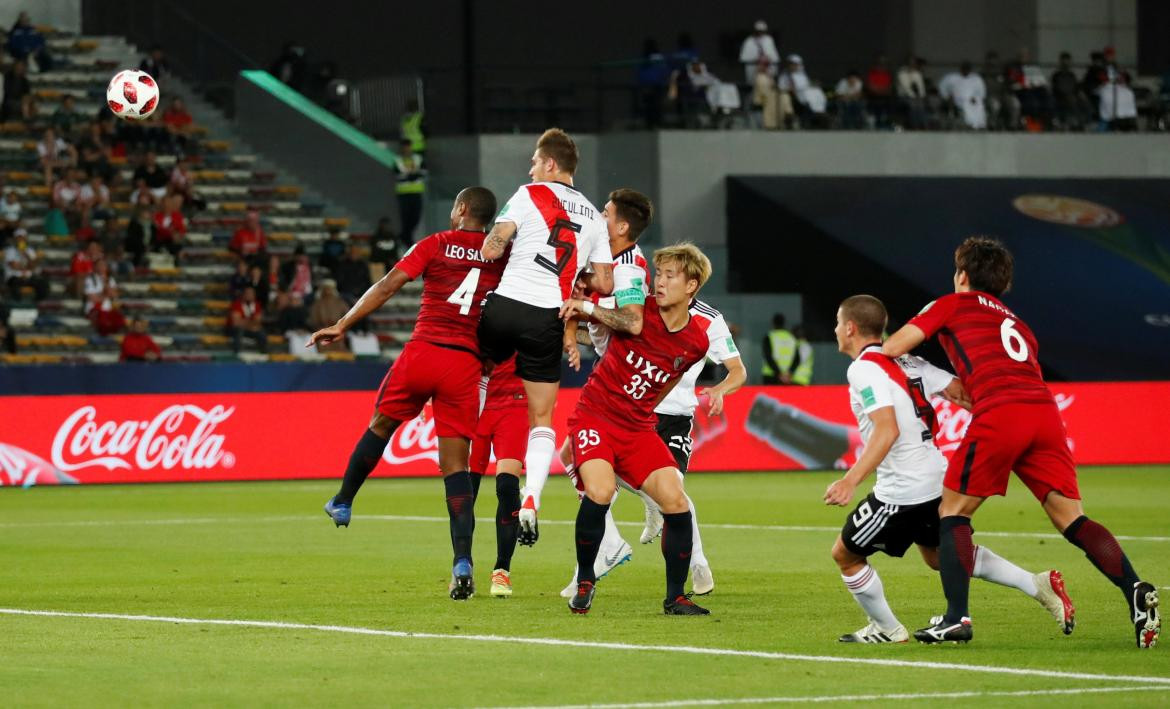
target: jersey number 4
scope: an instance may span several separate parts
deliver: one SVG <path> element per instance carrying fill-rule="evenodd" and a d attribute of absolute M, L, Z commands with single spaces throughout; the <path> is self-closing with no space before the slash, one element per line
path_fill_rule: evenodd
<path fill-rule="evenodd" d="M 464 279 L 452 294 L 448 297 L 447 302 L 459 306 L 459 315 L 468 315 L 473 304 L 481 272 L 481 268 L 472 268 Z"/>
<path fill-rule="evenodd" d="M 562 219 L 558 219 L 551 228 L 547 244 L 559 250 L 556 263 L 540 254 L 535 256 L 535 262 L 543 268 L 558 276 L 562 273 L 574 256 L 576 245 L 575 235 L 581 231 L 581 225 Z M 565 232 L 571 232 L 571 236 Z"/>

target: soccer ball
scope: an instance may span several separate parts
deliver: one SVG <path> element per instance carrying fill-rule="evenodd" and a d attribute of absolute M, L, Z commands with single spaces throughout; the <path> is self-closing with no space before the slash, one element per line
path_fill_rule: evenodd
<path fill-rule="evenodd" d="M 132 120 L 142 120 L 149 117 L 157 108 L 159 101 L 159 88 L 154 79 L 146 72 L 135 70 L 123 70 L 116 74 L 111 80 L 107 88 L 107 104 L 114 115 L 120 118 Z"/>

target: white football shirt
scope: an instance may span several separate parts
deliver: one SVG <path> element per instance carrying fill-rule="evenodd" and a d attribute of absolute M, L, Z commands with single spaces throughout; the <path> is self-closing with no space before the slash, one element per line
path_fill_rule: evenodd
<path fill-rule="evenodd" d="M 559 308 L 570 295 L 577 274 L 590 263 L 612 263 L 606 226 L 601 214 L 584 195 L 571 186 L 557 182 L 535 182 L 520 187 L 496 217 L 496 222 L 513 222 L 517 228 L 506 267 L 496 292 L 502 296 L 543 308 Z"/>
<path fill-rule="evenodd" d="M 616 309 L 628 304 L 642 304 L 649 293 L 647 268 L 644 256 L 639 246 L 635 244 L 614 257 L 613 275 L 614 281 L 614 295 L 593 299 L 600 308 Z M 609 339 L 610 331 L 604 324 L 588 322 L 588 332 L 598 357 L 604 354 Z"/>
<path fill-rule="evenodd" d="M 935 444 L 928 426 L 916 413 L 913 401 L 900 384 L 892 379 L 880 365 L 859 358 L 850 365 L 847 372 L 851 407 L 857 420 L 862 441 L 867 444 L 875 426 L 868 415 L 878 409 L 893 406 L 900 435 L 876 471 L 877 481 L 872 491 L 881 502 L 897 505 L 912 505 L 929 501 L 941 495 L 943 476 L 948 463 Z M 954 376 L 917 357 L 907 355 L 893 360 L 905 374 L 911 386 L 921 385 L 927 399 L 949 386 Z M 874 345 L 862 351 L 880 351 L 880 345 Z"/>
<path fill-rule="evenodd" d="M 692 317 L 698 316 L 708 320 L 707 331 L 709 345 L 706 357 L 719 365 L 729 359 L 740 356 L 725 320 L 719 311 L 707 304 L 696 299 L 691 303 L 690 310 Z M 705 364 L 705 360 L 701 360 L 688 369 L 675 387 L 659 404 L 654 411 L 658 414 L 684 416 L 692 416 L 698 404 L 696 389 L 697 380 Z"/>

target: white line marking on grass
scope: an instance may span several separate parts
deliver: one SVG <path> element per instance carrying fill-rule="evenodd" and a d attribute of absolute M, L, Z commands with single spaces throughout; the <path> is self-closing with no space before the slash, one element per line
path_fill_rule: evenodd
<path fill-rule="evenodd" d="M 934 693 L 906 693 L 851 695 L 794 696 L 676 700 L 649 702 L 615 703 L 568 705 L 537 705 L 510 709 L 650 709 L 674 707 L 739 705 L 779 703 L 817 703 L 845 701 L 940 699 L 994 697 L 1017 697 L 1151 691 L 1170 691 L 1170 688 L 1151 686 L 1138 687 L 1094 687 L 1078 689 L 1028 690 L 1012 691 L 977 691 Z"/>
<path fill-rule="evenodd" d="M 256 516 L 241 515 L 237 517 L 151 519 L 41 521 L 0 523 L 0 528 L 41 527 L 89 527 L 135 525 L 172 525 L 228 523 L 253 523 L 321 521 L 321 515 Z M 770 525 L 702 523 L 704 529 L 789 532 L 839 532 L 841 528 L 836 526 L 786 525 Z M 409 515 L 360 515 L 355 520 L 364 521 L 448 523 L 448 517 Z M 1029 538 L 1063 540 L 1064 536 L 1054 533 L 979 531 L 976 536 L 1011 538 Z M 1114 535 L 1119 541 L 1170 542 L 1170 536 L 1140 536 Z M 567 526 L 575 524 L 574 520 L 541 519 L 542 525 Z M 619 522 L 618 526 L 641 527 L 643 522 Z M 493 524 L 494 518 L 477 518 L 477 522 Z"/>
<path fill-rule="evenodd" d="M 451 640 L 633 651 L 654 651 L 693 655 L 727 656 L 760 659 L 944 670 L 1007 675 L 1082 680 L 1123 682 L 1170 687 L 1170 677 L 1116 675 L 926 661 L 825 656 L 765 651 L 740 650 L 720 648 L 586 641 L 552 638 L 397 631 L 361 627 L 250 620 L 192 618 L 88 612 L 77 612 L 0 608 L 1 615 L 76 618 L 198 625 L 229 626 L 289 630 L 311 630 L 347 634 L 417 639 Z"/>

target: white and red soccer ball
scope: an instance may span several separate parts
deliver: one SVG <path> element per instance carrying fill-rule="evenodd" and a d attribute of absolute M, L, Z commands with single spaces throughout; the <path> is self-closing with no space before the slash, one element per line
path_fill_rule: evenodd
<path fill-rule="evenodd" d="M 157 109 L 159 102 L 159 88 L 157 83 L 148 73 L 138 70 L 123 70 L 116 74 L 111 80 L 107 88 L 107 104 L 116 117 L 131 120 L 142 120 L 147 118 Z"/>

